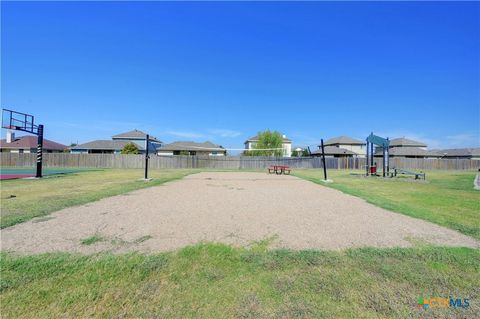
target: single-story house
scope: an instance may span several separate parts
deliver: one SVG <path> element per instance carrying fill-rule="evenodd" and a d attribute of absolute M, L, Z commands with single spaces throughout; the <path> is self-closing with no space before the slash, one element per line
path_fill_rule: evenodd
<path fill-rule="evenodd" d="M 427 157 L 429 152 L 426 150 L 422 148 L 416 147 L 391 147 L 393 148 L 389 148 L 389 156 L 392 157 L 418 158 L 423 158 Z M 382 148 L 378 148 L 375 152 L 375 156 L 378 157 L 382 157 L 383 155 Z"/>
<path fill-rule="evenodd" d="M 356 157 L 358 154 L 350 150 L 349 150 L 335 146 L 324 146 L 324 150 L 326 158 L 327 157 Z M 319 149 L 312 152 L 311 153 L 312 156 L 322 156 L 322 151 L 320 146 Z"/>
<path fill-rule="evenodd" d="M 146 133 L 135 129 L 135 130 L 119 134 L 112 136 L 112 140 L 96 140 L 71 147 L 69 152 L 76 154 L 120 154 L 125 145 L 132 143 L 136 144 L 140 153 L 145 153 L 145 149 Z M 153 136 L 149 136 L 149 153 L 156 153 L 163 143 Z"/>
<path fill-rule="evenodd" d="M 430 150 L 427 157 L 434 158 L 458 159 L 467 159 L 480 160 L 480 148 L 461 148 L 457 149 L 448 149 Z"/>
<path fill-rule="evenodd" d="M 361 157 L 365 157 L 366 149 L 366 142 L 359 140 L 346 136 L 339 136 L 327 140 L 324 142 L 324 146 L 335 147 L 341 148 L 349 151 L 355 153 L 356 156 Z M 321 147 L 321 145 L 318 146 Z"/>
<path fill-rule="evenodd" d="M 7 132 L 7 138 L 0 140 L 0 152 L 23 153 L 36 153 L 38 144 L 38 137 L 29 135 L 23 136 L 16 138 L 13 132 Z M 43 138 L 43 153 L 62 153 L 68 149 L 68 146 Z"/>
<path fill-rule="evenodd" d="M 219 145 L 214 144 L 208 141 L 201 143 L 189 141 L 178 141 L 168 144 L 164 145 L 157 150 L 157 155 L 163 156 L 174 155 L 188 155 L 211 156 L 226 156 L 227 150 Z"/>
<path fill-rule="evenodd" d="M 390 140 L 389 152 L 389 156 L 392 157 L 415 158 L 425 158 L 429 156 L 429 151 L 426 150 L 427 145 L 421 142 L 420 142 L 403 137 L 401 138 L 397 138 Z M 383 157 L 383 151 L 382 147 L 377 147 L 375 150 L 375 157 Z"/>
<path fill-rule="evenodd" d="M 282 142 L 283 156 L 286 157 L 291 157 L 292 149 L 292 140 L 288 139 L 286 135 L 282 135 Z M 249 151 L 250 150 L 254 150 L 256 145 L 257 144 L 259 140 L 258 136 L 253 136 L 248 139 L 244 142 L 245 148 L 245 150 Z"/>
<path fill-rule="evenodd" d="M 124 147 L 131 142 L 127 141 L 102 140 L 95 140 L 86 143 L 80 144 L 76 146 L 71 147 L 70 150 L 72 154 L 120 154 Z M 138 149 L 140 154 L 145 152 L 145 147 L 137 144 Z"/>

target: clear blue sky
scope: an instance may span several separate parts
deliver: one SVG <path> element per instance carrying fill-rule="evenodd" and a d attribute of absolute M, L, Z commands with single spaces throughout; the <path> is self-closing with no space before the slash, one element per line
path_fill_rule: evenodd
<path fill-rule="evenodd" d="M 46 127 L 46 137 L 66 144 L 97 139 L 109 139 L 111 135 L 136 128 L 148 132 L 166 142 L 178 140 L 212 141 L 231 148 L 241 148 L 246 138 L 265 128 L 276 129 L 293 139 L 295 145 L 314 145 L 322 138 L 345 135 L 364 139 L 371 131 L 390 137 L 405 136 L 422 140 L 432 148 L 478 146 L 480 130 L 480 39 L 480 3 L 462 3 L 398 2 L 394 3 L 308 2 L 298 3 L 272 2 L 172 3 L 56 2 L 42 3 L 2 2 L 1 23 L 1 106 L 34 114 Z"/>

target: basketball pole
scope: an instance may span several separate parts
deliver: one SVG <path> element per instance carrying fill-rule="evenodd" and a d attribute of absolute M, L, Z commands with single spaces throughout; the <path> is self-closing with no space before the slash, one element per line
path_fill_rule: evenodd
<path fill-rule="evenodd" d="M 322 158 L 323 167 L 324 173 L 324 180 L 327 181 L 327 174 L 326 163 L 325 158 L 324 145 L 323 139 L 321 139 Z"/>
<path fill-rule="evenodd" d="M 37 151 L 37 159 L 36 174 L 36 178 L 40 178 L 42 177 L 42 173 L 43 153 L 43 138 L 44 126 L 40 124 L 39 126 L 38 124 Z"/>
<path fill-rule="evenodd" d="M 146 138 L 145 155 L 145 170 L 144 179 L 147 180 L 148 178 L 148 169 L 149 151 L 149 134 L 146 134 Z"/>

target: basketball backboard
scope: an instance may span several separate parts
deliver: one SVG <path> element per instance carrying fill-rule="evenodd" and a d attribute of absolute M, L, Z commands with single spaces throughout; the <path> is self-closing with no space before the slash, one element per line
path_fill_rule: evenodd
<path fill-rule="evenodd" d="M 38 135 L 38 126 L 34 124 L 34 116 L 29 114 L 19 112 L 7 109 L 2 109 L 2 128 L 13 130 L 17 130 L 26 132 Z"/>

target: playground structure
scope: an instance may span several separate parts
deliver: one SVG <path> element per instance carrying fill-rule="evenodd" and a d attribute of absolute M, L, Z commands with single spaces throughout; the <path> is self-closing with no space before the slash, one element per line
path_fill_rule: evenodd
<path fill-rule="evenodd" d="M 19 112 L 7 109 L 2 109 L 2 127 L 9 130 L 16 130 L 26 132 L 32 134 L 37 135 L 37 150 L 36 171 L 35 178 L 42 178 L 42 169 L 43 147 L 43 143 L 44 127 L 42 124 L 36 125 L 34 122 L 34 116 L 29 114 Z"/>
<path fill-rule="evenodd" d="M 366 155 L 366 176 L 372 175 L 376 175 L 377 171 L 376 170 L 377 166 L 374 163 L 374 145 L 379 146 L 377 147 L 382 147 L 383 155 L 383 177 L 389 176 L 389 148 L 390 142 L 388 138 L 384 138 L 374 135 L 373 132 L 366 139 L 367 144 Z"/>
<path fill-rule="evenodd" d="M 374 145 L 382 148 L 383 172 L 382 177 L 396 177 L 400 175 L 413 176 L 415 177 L 415 180 L 421 179 L 425 180 L 427 175 L 423 172 L 416 172 L 406 169 L 394 168 L 392 173 L 390 173 L 389 150 L 390 142 L 388 138 L 384 138 L 374 135 L 372 132 L 366 139 L 367 144 L 366 155 L 366 176 L 377 176 L 377 167 L 375 162 L 374 164 L 374 156 L 375 152 Z"/>

